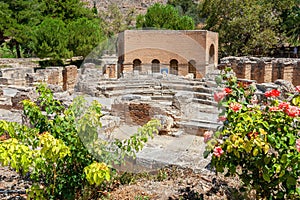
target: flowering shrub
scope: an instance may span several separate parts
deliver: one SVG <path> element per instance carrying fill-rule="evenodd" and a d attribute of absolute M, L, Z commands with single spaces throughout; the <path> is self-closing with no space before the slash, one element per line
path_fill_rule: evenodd
<path fill-rule="evenodd" d="M 259 104 L 255 92 L 255 86 L 247 83 L 239 83 L 236 77 L 228 73 L 232 70 L 227 68 L 221 76 L 226 88 L 220 93 L 214 95 L 223 99 L 217 98 L 219 107 L 222 111 L 219 116 L 220 121 L 223 121 L 223 125 L 213 134 L 205 133 L 205 140 L 207 144 L 205 153 L 205 157 L 212 153 L 212 158 L 211 162 L 217 172 L 225 172 L 226 175 L 238 175 L 245 189 L 255 190 L 257 198 L 280 199 L 296 199 L 300 198 L 300 186 L 298 177 L 300 176 L 300 128 L 299 123 L 300 119 L 299 96 L 299 91 L 293 94 L 291 102 L 283 101 L 276 99 L 281 95 L 279 90 L 266 91 Z"/>

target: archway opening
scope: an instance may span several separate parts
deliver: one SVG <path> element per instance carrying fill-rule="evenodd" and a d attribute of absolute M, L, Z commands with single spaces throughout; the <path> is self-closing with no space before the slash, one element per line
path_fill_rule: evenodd
<path fill-rule="evenodd" d="M 135 59 L 133 62 L 133 70 L 136 71 L 141 71 L 141 60 L 139 59 Z"/>
<path fill-rule="evenodd" d="M 191 73 L 195 76 L 193 77 L 196 78 L 196 61 L 194 60 L 190 60 L 188 63 L 188 73 Z"/>
<path fill-rule="evenodd" d="M 152 63 L 151 67 L 152 73 L 160 73 L 160 61 L 156 59 L 155 59 L 151 61 L 153 62 Z"/>
<path fill-rule="evenodd" d="M 211 44 L 209 51 L 209 64 L 214 64 L 215 58 L 215 49 L 213 44 Z"/>
<path fill-rule="evenodd" d="M 172 59 L 170 62 L 170 74 L 178 75 L 178 61 L 176 59 Z"/>

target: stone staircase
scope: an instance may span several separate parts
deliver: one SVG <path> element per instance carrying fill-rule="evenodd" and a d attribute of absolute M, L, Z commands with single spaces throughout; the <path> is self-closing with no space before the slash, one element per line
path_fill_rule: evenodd
<path fill-rule="evenodd" d="M 165 112 L 167 116 L 172 116 L 176 124 L 175 133 L 177 129 L 181 129 L 186 133 L 196 135 L 202 135 L 207 130 L 213 129 L 214 130 L 221 125 L 217 120 L 219 111 L 216 107 L 216 103 L 213 97 L 214 92 L 218 89 L 213 81 L 190 80 L 178 77 L 164 78 L 157 78 L 139 75 L 139 76 L 135 78 L 105 79 L 101 79 L 96 86 L 98 97 L 107 98 L 118 98 L 122 97 L 123 100 L 140 99 L 144 101 L 145 99 L 149 102 L 170 106 L 174 106 L 174 99 L 178 93 L 182 92 L 186 93 L 189 98 L 187 104 L 183 106 L 182 114 L 178 116 L 178 112 L 172 112 L 172 108 Z"/>
<path fill-rule="evenodd" d="M 189 80 L 176 78 L 175 80 L 171 79 L 154 79 L 146 76 L 143 78 L 139 77 L 138 79 L 124 78 L 113 80 L 106 79 L 102 80 L 97 84 L 98 96 L 103 96 L 109 98 L 121 96 L 127 94 L 146 96 L 150 97 L 153 101 L 171 101 L 173 97 L 176 93 L 180 91 L 184 91 L 189 92 L 193 94 L 193 102 L 207 105 L 211 105 L 215 106 L 216 104 L 213 99 L 213 93 L 216 88 L 210 88 L 206 86 L 206 82 L 203 82 L 195 80 Z"/>

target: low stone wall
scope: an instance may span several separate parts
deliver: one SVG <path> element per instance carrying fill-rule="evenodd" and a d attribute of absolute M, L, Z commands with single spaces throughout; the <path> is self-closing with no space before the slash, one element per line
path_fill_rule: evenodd
<path fill-rule="evenodd" d="M 36 72 L 34 72 L 34 68 L 30 68 L 26 67 L 20 68 L 9 67 L 7 68 L 0 68 L 0 85 L 6 85 L 27 86 L 32 86 L 37 83 L 46 83 L 50 85 L 55 85 L 60 87 L 65 90 L 74 90 L 75 85 L 77 78 L 78 73 L 77 72 L 77 67 L 74 65 L 63 67 L 48 67 L 44 69 L 36 69 Z"/>
<path fill-rule="evenodd" d="M 295 85 L 300 85 L 300 59 L 282 58 L 267 58 L 245 57 L 227 57 L 221 59 L 218 68 L 223 69 L 226 67 L 231 67 L 236 74 L 237 77 L 243 79 L 248 79 L 255 80 L 259 83 L 269 82 L 273 82 L 277 80 L 277 79 L 281 79 L 289 81 Z"/>

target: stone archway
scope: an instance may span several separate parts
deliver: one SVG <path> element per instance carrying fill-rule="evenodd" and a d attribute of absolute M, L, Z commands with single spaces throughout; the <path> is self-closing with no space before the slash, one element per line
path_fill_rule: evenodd
<path fill-rule="evenodd" d="M 152 73 L 160 73 L 160 61 L 156 59 L 152 60 L 151 64 L 152 63 L 151 67 Z"/>
<path fill-rule="evenodd" d="M 176 59 L 172 59 L 170 62 L 170 74 L 178 75 L 178 61 Z"/>
<path fill-rule="evenodd" d="M 140 59 L 137 59 L 133 60 L 133 71 L 139 71 L 139 73 L 142 69 L 141 67 L 141 63 L 142 63 Z"/>
<path fill-rule="evenodd" d="M 190 60 L 188 63 L 188 73 L 192 73 L 194 76 L 195 79 L 197 74 L 196 71 L 196 61 L 194 60 Z"/>

